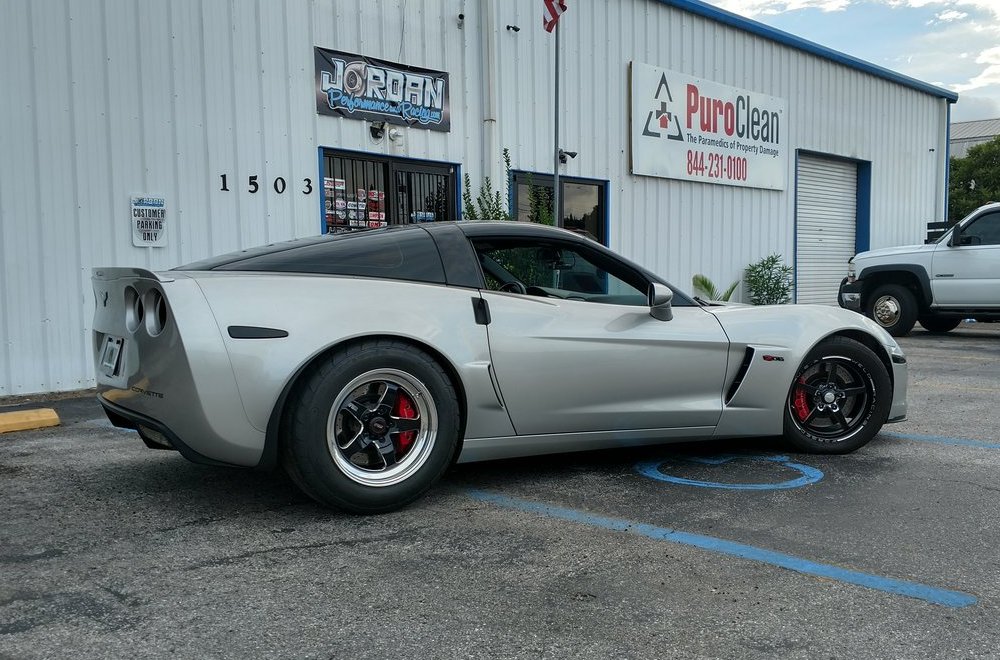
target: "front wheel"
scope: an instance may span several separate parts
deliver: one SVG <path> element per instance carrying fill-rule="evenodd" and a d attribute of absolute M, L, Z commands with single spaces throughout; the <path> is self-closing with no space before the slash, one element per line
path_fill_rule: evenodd
<path fill-rule="evenodd" d="M 869 295 L 865 310 L 866 315 L 880 325 L 893 336 L 904 336 L 910 332 L 916 322 L 917 314 L 917 305 L 916 300 L 912 292 L 904 286 L 896 284 L 887 284 L 878 287 Z"/>
<path fill-rule="evenodd" d="M 857 341 L 841 337 L 834 337 L 820 343 L 806 356 L 791 385 L 784 410 L 784 435 L 787 441 L 797 449 L 813 453 L 838 454 L 851 452 L 868 443 L 880 429 L 888 417 L 892 396 L 892 386 L 886 366 L 872 350 Z"/>
<path fill-rule="evenodd" d="M 289 432 L 282 445 L 282 464 L 293 481 L 308 495 L 323 504 L 358 513 L 377 513 L 397 509 L 416 499 L 432 486 L 449 466 L 457 445 L 460 425 L 458 396 L 447 374 L 431 356 L 400 341 L 372 340 L 343 349 L 307 374 L 297 387 L 285 428 Z"/>

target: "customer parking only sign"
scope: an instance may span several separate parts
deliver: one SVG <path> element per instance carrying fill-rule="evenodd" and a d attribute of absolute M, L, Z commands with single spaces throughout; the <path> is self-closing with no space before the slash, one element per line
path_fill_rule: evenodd
<path fill-rule="evenodd" d="M 725 85 L 639 62 L 630 64 L 631 138 L 631 170 L 633 174 L 735 186 L 781 190 L 785 189 L 788 163 L 787 106 L 783 99 Z"/>
<path fill-rule="evenodd" d="M 134 246 L 141 247 L 163 247 L 167 246 L 166 233 L 166 213 L 165 198 L 156 196 L 132 196 L 130 208 L 131 212 L 132 240 Z"/>

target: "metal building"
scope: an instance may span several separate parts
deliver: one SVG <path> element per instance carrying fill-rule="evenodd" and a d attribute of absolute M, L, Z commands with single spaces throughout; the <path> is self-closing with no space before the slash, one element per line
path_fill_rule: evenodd
<path fill-rule="evenodd" d="M 1000 118 L 994 119 L 969 121 L 952 123 L 950 127 L 950 157 L 961 158 L 966 156 L 971 147 L 987 143 L 1000 136 Z"/>
<path fill-rule="evenodd" d="M 523 219 L 547 214 L 553 175 L 553 36 L 541 28 L 542 0 L 162 0 L 9 0 L 4 7 L 0 148 L 0 396 L 84 388 L 93 384 L 90 325 L 94 304 L 89 270 L 103 264 L 165 269 L 215 253 L 360 225 L 457 219 L 470 215 L 459 194 L 467 176 L 474 196 L 486 179 L 510 196 L 509 211 Z M 927 222 L 944 218 L 949 107 L 956 95 L 711 7 L 697 0 L 573 0 L 560 22 L 561 83 L 560 148 L 576 154 L 562 165 L 560 224 L 587 232 L 686 289 L 695 272 L 724 283 L 739 278 L 746 265 L 775 252 L 795 267 L 797 300 L 833 303 L 846 260 L 857 249 L 920 241 Z"/>

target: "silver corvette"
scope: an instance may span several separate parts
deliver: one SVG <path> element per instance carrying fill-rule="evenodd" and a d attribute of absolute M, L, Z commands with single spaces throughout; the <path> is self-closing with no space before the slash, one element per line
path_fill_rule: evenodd
<path fill-rule="evenodd" d="M 226 255 L 158 273 L 136 268 L 95 268 L 92 276 L 96 299 L 93 345 L 100 401 L 115 425 L 136 429 L 149 448 L 173 449 L 195 462 L 264 468 L 283 467 L 302 490 L 321 503 L 357 512 L 378 512 L 400 507 L 422 495 L 452 463 L 697 439 L 782 435 L 797 450 L 825 453 L 847 453 L 869 442 L 885 422 L 906 417 L 906 360 L 896 341 L 868 318 L 836 307 L 787 305 L 771 307 L 715 306 L 692 299 L 651 273 L 581 235 L 538 225 L 507 222 L 415 225 L 292 241 Z"/>

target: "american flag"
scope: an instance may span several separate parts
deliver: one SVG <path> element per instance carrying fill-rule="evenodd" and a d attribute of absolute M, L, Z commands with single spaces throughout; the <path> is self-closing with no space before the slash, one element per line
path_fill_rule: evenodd
<path fill-rule="evenodd" d="M 559 18 L 567 9 L 565 0 L 543 0 L 544 5 L 543 18 L 543 25 L 545 30 L 551 33 L 555 28 Z"/>

